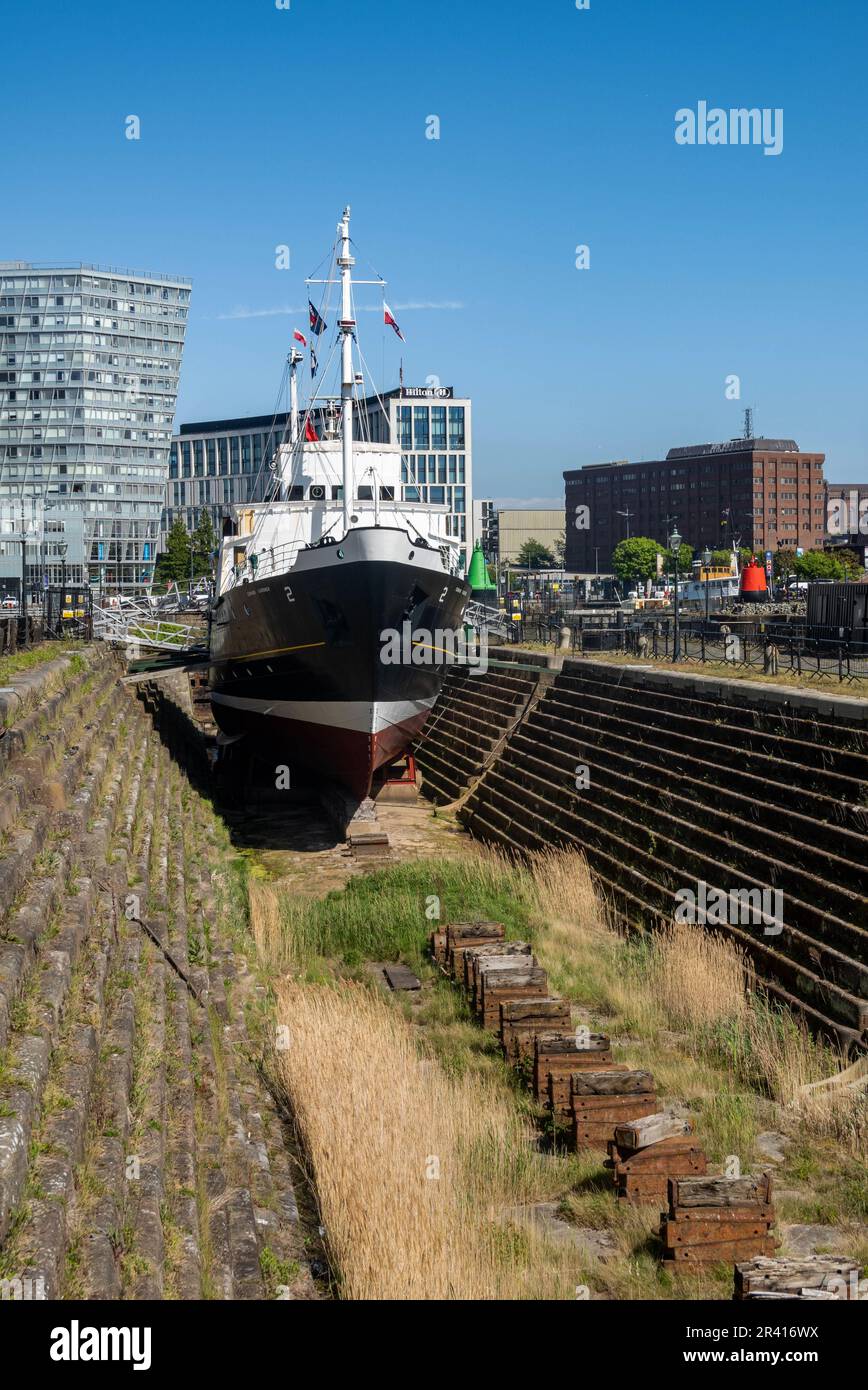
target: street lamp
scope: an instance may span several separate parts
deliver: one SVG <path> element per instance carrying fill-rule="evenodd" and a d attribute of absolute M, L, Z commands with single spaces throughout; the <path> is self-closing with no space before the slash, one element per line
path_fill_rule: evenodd
<path fill-rule="evenodd" d="M 63 632 L 63 621 L 66 597 L 65 593 L 66 573 L 66 560 L 68 549 L 68 544 L 62 541 L 58 546 L 61 562 L 61 587 L 59 619 L 60 636 Z"/>
<path fill-rule="evenodd" d="M 709 547 L 706 546 L 702 554 L 702 561 L 705 571 L 705 612 L 706 628 L 709 622 L 710 583 L 709 572 L 713 557 Z"/>
<path fill-rule="evenodd" d="M 674 527 L 669 539 L 669 545 L 673 554 L 674 564 L 674 624 L 673 661 L 678 662 L 681 656 L 680 643 L 678 588 L 678 560 L 679 548 L 683 538 L 677 531 L 677 527 Z"/>

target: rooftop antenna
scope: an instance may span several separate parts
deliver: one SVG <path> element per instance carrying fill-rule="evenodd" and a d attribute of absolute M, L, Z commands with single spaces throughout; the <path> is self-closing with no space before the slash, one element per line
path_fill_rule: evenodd
<path fill-rule="evenodd" d="M 744 425 L 744 439 L 750 439 L 754 438 L 753 407 L 747 407 L 744 411 L 745 422 Z"/>

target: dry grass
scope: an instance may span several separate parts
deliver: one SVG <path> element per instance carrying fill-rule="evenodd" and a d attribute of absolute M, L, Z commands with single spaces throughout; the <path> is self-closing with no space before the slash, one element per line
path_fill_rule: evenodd
<path fill-rule="evenodd" d="M 531 1149 L 531 1131 L 506 1090 L 480 1075 L 448 1076 L 434 1057 L 420 1049 L 417 1032 L 388 1001 L 356 982 L 303 986 L 284 981 L 278 993 L 278 1019 L 290 1029 L 289 1047 L 274 1057 L 312 1167 L 329 1251 L 344 1299 L 471 1299 L 570 1298 L 583 1272 L 576 1253 L 550 1248 L 534 1231 L 508 1223 L 508 1209 L 532 1201 L 542 1178 L 543 1158 Z"/>
<path fill-rule="evenodd" d="M 752 973 L 747 956 L 738 946 L 721 935 L 692 925 L 672 921 L 654 939 L 649 982 L 656 1004 L 672 1026 L 699 1030 L 726 1020 L 744 1020 L 748 1012 L 748 996 L 745 989 L 752 985 Z"/>
<path fill-rule="evenodd" d="M 366 959 L 404 958 L 417 963 L 430 923 L 423 912 L 429 892 L 443 895 L 443 921 L 487 917 L 509 922 L 510 934 L 530 939 L 553 989 L 584 1007 L 611 1033 L 632 1034 L 617 1050 L 618 1058 L 653 1070 L 663 1097 L 686 1103 L 697 1118 L 697 1131 L 713 1163 L 732 1152 L 751 1165 L 760 1129 L 782 1127 L 805 1149 L 794 1150 L 791 1178 L 801 1185 L 805 1161 L 832 1191 L 847 1189 L 838 1206 L 850 1222 L 865 1201 L 860 1173 L 866 1144 L 866 1102 L 851 1091 L 805 1093 L 805 1085 L 840 1071 L 844 1060 L 754 993 L 745 957 L 727 938 L 684 923 L 648 934 L 622 934 L 599 898 L 581 853 L 555 849 L 521 866 L 495 852 L 376 873 L 317 903 L 289 902 L 281 885 L 252 883 L 251 918 L 262 957 L 277 979 L 278 1020 L 290 1028 L 290 1048 L 273 1058 L 307 1153 L 340 1296 L 351 1299 L 572 1299 L 579 1283 L 612 1298 L 728 1297 L 732 1273 L 726 1270 L 676 1279 L 660 1267 L 653 1232 L 658 1215 L 619 1205 L 596 1155 L 542 1154 L 535 1145 L 535 1112 L 511 1081 L 496 1050 L 448 986 L 436 983 L 417 1006 L 382 995 L 368 983 L 334 978 Z M 533 1203 L 555 1200 L 570 1224 L 606 1230 L 614 1243 L 604 1264 L 578 1242 L 555 1240 L 527 1217 Z"/>

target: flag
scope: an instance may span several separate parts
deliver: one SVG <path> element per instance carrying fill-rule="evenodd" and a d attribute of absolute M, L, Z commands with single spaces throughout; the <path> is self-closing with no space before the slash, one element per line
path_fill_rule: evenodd
<path fill-rule="evenodd" d="M 314 345 L 315 344 L 311 343 L 310 352 L 310 369 L 312 378 L 316 376 L 318 369 L 318 361 Z"/>
<path fill-rule="evenodd" d="M 310 328 L 311 332 L 319 336 L 326 330 L 327 324 L 309 299 L 309 310 Z"/>
<path fill-rule="evenodd" d="M 293 335 L 294 340 L 301 343 L 305 348 L 307 345 L 307 341 L 304 335 L 298 330 L 294 330 Z"/>
<path fill-rule="evenodd" d="M 388 305 L 384 302 L 384 323 L 393 328 L 399 338 L 403 341 L 405 341 L 404 337 Z"/>
<path fill-rule="evenodd" d="M 318 442 L 318 437 L 311 421 L 309 417 L 307 417 L 305 423 L 305 439 L 309 442 Z"/>

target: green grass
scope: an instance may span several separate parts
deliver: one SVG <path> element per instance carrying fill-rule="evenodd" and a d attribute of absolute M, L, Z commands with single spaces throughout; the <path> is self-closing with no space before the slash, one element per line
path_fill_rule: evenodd
<path fill-rule="evenodd" d="M 86 664 L 81 653 L 68 645 L 54 642 L 46 642 L 29 649 L 24 649 L 0 658 L 0 684 L 6 684 L 9 679 L 16 675 L 35 669 L 48 662 L 68 653 L 73 652 L 70 668 L 73 674 L 80 674 L 85 668 Z"/>
<path fill-rule="evenodd" d="M 470 860 L 417 861 L 353 878 L 344 889 L 333 891 L 322 899 L 300 902 L 285 898 L 281 900 L 282 930 L 295 963 L 305 970 L 316 970 L 318 961 L 336 960 L 353 969 L 367 960 L 405 960 L 412 966 L 422 966 L 429 934 L 442 921 L 493 920 L 505 924 L 507 937 L 533 938 L 534 924 L 528 883 L 522 869 Z"/>

